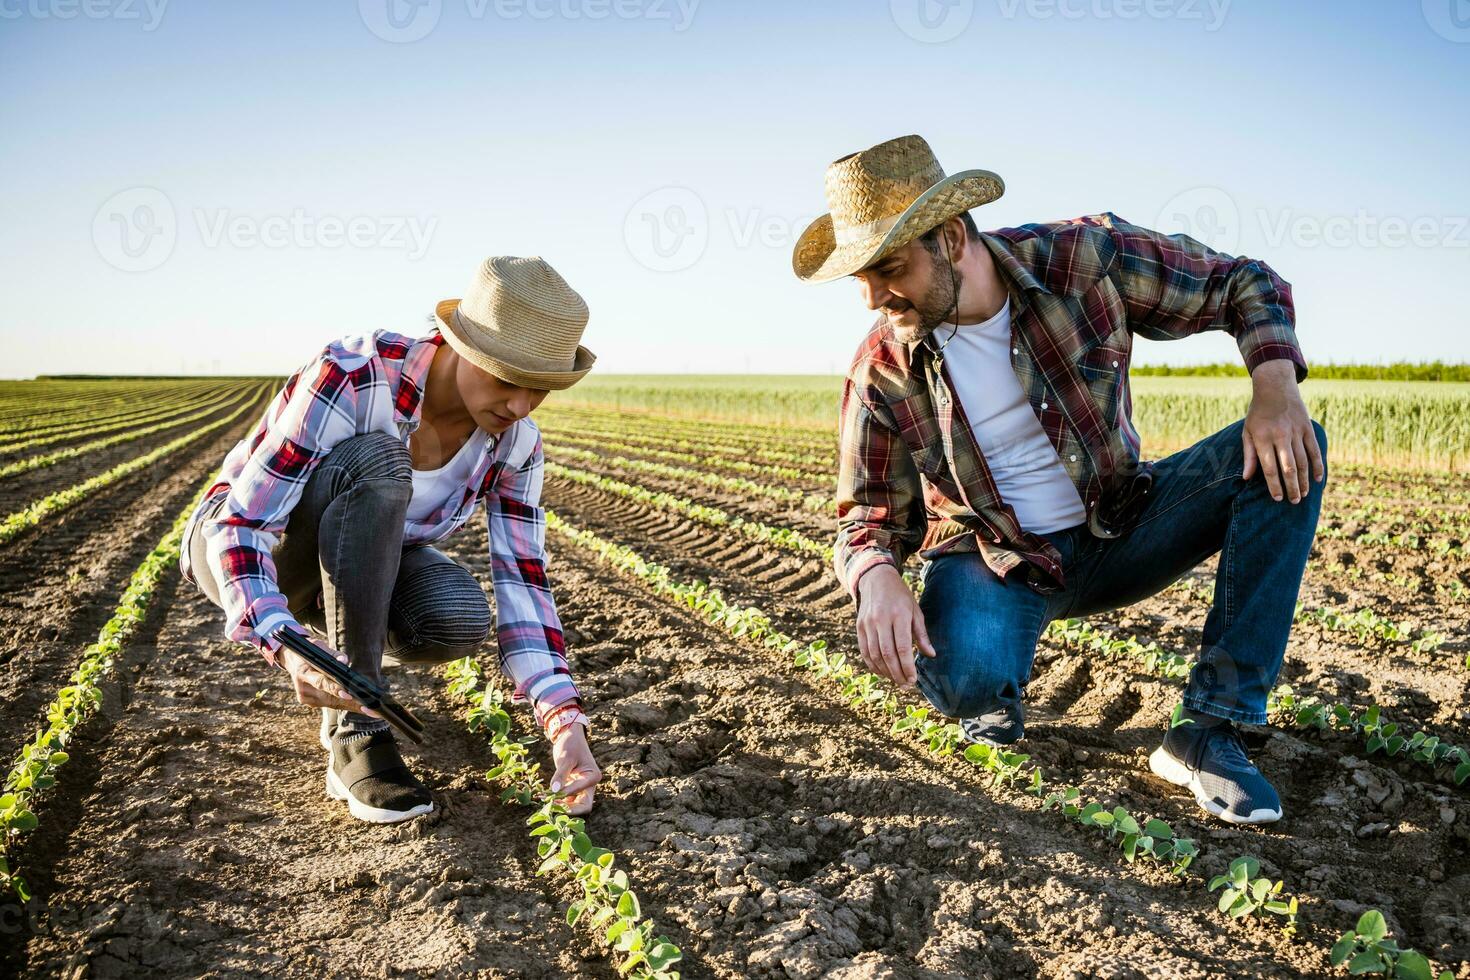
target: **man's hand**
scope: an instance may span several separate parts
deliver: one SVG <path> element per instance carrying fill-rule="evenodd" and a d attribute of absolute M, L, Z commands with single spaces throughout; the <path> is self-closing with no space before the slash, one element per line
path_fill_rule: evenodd
<path fill-rule="evenodd" d="M 380 717 L 377 713 L 362 706 L 344 689 L 339 687 L 299 655 L 288 648 L 282 647 L 276 656 L 290 675 L 298 703 L 312 707 L 329 707 L 362 713 L 374 717 Z M 331 650 L 323 644 L 317 644 L 334 655 L 339 662 L 347 665 L 348 657 L 344 654 Z"/>
<path fill-rule="evenodd" d="M 913 687 L 917 678 L 913 651 L 916 647 L 928 657 L 937 656 L 927 634 L 924 616 L 913 594 L 894 566 L 885 564 L 875 567 L 861 577 L 859 587 L 861 599 L 857 619 L 857 637 L 860 652 L 870 671 L 887 678 L 903 687 Z"/>
<path fill-rule="evenodd" d="M 556 767 L 550 786 L 551 790 L 564 796 L 568 812 L 574 815 L 586 814 L 592 810 L 596 784 L 602 779 L 602 774 L 592 754 L 586 738 L 585 725 L 574 722 L 559 732 L 552 746 L 552 754 Z"/>
<path fill-rule="evenodd" d="M 1241 478 L 1249 481 L 1258 467 L 1274 499 L 1280 501 L 1285 495 L 1295 505 L 1310 491 L 1309 477 L 1319 482 L 1325 480 L 1325 466 L 1308 412 L 1297 387 L 1294 363 L 1284 358 L 1260 363 L 1252 372 L 1253 395 L 1244 423 L 1243 433 L 1244 467 Z"/>

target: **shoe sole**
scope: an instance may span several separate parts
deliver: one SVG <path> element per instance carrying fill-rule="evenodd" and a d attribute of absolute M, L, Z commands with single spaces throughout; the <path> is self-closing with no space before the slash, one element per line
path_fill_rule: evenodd
<path fill-rule="evenodd" d="M 326 773 L 326 791 L 329 798 L 347 802 L 350 815 L 361 821 L 376 824 L 388 824 L 401 822 L 432 812 L 434 808 L 432 801 L 414 807 L 406 811 L 398 811 L 372 807 L 351 796 L 334 771 L 333 758 L 329 757 Z"/>
<path fill-rule="evenodd" d="M 1246 825 L 1276 822 L 1282 818 L 1282 810 L 1262 809 L 1253 810 L 1249 815 L 1235 814 L 1209 796 L 1205 795 L 1194 778 L 1194 773 L 1176 759 L 1161 746 L 1149 755 L 1149 769 L 1159 777 L 1175 785 L 1190 789 L 1200 807 L 1225 822 L 1237 825 Z"/>

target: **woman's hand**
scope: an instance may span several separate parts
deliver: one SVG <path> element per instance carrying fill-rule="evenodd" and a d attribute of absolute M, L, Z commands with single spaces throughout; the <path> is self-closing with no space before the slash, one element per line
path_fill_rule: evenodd
<path fill-rule="evenodd" d="M 292 650 L 283 646 L 278 652 L 277 658 L 289 674 L 298 703 L 311 707 L 342 709 L 365 714 L 374 717 L 380 717 L 377 713 L 362 706 L 346 691 Z M 348 656 L 319 644 L 343 664 L 348 664 Z"/>
<path fill-rule="evenodd" d="M 602 779 L 602 774 L 592 754 L 586 738 L 585 726 L 580 723 L 572 723 L 560 732 L 552 745 L 552 754 L 556 769 L 550 784 L 551 791 L 562 795 L 569 814 L 582 815 L 591 811 L 595 792 L 594 786 Z"/>

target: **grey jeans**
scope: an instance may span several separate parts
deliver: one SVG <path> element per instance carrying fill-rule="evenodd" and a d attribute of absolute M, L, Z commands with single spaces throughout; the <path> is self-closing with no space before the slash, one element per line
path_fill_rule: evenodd
<path fill-rule="evenodd" d="M 412 491 L 411 460 L 407 446 L 386 433 L 369 433 L 341 441 L 315 466 L 272 554 L 279 588 L 297 620 L 324 633 L 330 646 L 347 654 L 352 668 L 381 684 L 383 663 L 444 662 L 474 653 L 489 635 L 493 621 L 486 594 L 472 572 L 429 545 L 403 546 L 404 521 Z M 201 520 L 196 522 L 188 545 L 199 588 L 217 605 L 222 605 L 216 573 L 207 560 Z M 215 517 L 226 498 L 222 492 L 207 508 L 203 519 Z"/>

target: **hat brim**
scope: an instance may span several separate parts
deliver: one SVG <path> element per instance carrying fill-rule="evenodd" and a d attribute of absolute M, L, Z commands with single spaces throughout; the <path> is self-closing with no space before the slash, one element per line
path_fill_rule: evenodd
<path fill-rule="evenodd" d="M 1000 198 L 1004 192 L 1004 182 L 997 174 L 984 170 L 968 170 L 947 177 L 924 192 L 898 217 L 891 228 L 861 240 L 838 246 L 830 213 L 817 218 L 800 236 L 793 251 L 792 267 L 797 277 L 811 283 L 828 282 L 857 272 L 894 250 L 905 245 L 946 221 L 967 211 Z"/>
<path fill-rule="evenodd" d="M 460 299 L 446 299 L 436 304 L 436 319 L 445 340 L 457 353 L 481 369 L 510 384 L 541 390 L 563 390 L 571 387 L 585 376 L 593 366 L 597 357 L 584 346 L 578 345 L 571 370 L 548 370 L 544 366 L 531 364 L 522 351 L 506 350 L 486 351 L 472 341 L 459 323 L 456 314 Z"/>

